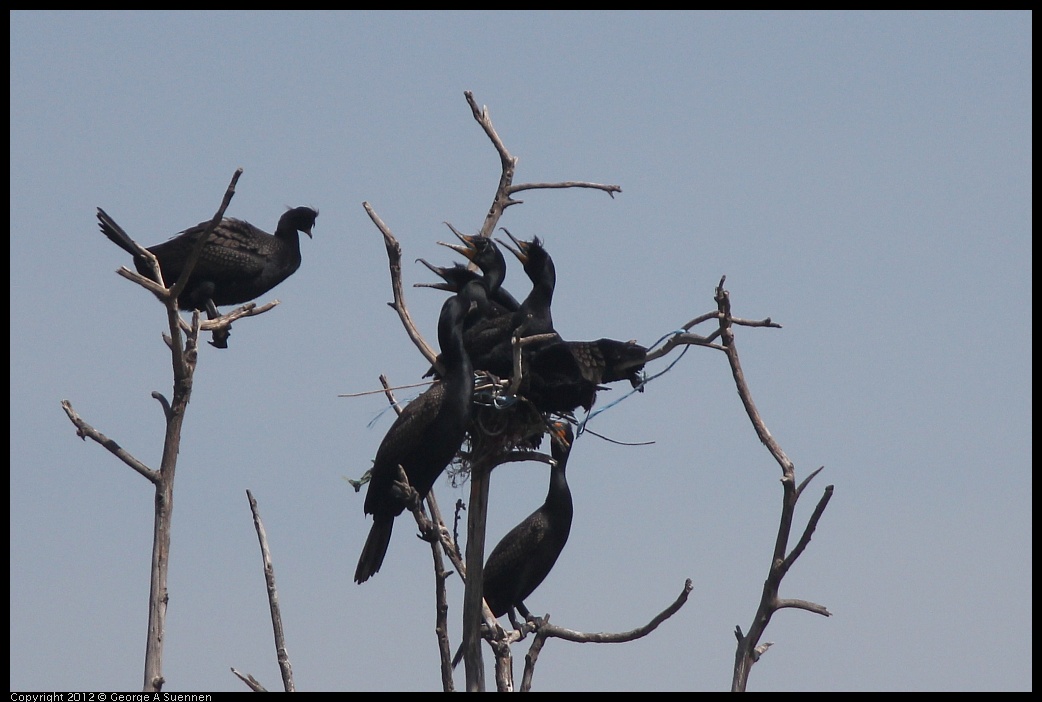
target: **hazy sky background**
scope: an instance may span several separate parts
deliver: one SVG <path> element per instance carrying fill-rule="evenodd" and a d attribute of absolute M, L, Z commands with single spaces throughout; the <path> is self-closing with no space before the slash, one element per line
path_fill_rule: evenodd
<path fill-rule="evenodd" d="M 430 550 L 400 518 L 382 571 L 361 587 L 351 577 L 370 523 L 348 482 L 365 472 L 392 418 L 381 395 L 347 399 L 337 395 L 416 381 L 427 367 L 393 312 L 384 243 L 361 205 L 368 200 L 401 242 L 409 309 L 432 344 L 443 292 L 410 287 L 433 278 L 415 259 L 447 264 L 461 259 L 434 242 L 480 227 L 500 176 L 500 160 L 463 99 L 470 89 L 519 163 L 515 182 L 587 180 L 622 186 L 616 198 L 591 190 L 530 191 L 500 221 L 518 237 L 542 236 L 557 265 L 554 323 L 566 339 L 635 338 L 646 346 L 713 306 L 713 288 L 724 274 L 736 316 L 775 319 L 783 329 L 738 329 L 737 344 L 756 403 L 801 478 L 823 465 L 797 511 L 798 533 L 826 484 L 836 489 L 810 546 L 782 584 L 781 596 L 820 602 L 834 617 L 783 609 L 763 637 L 776 644 L 751 671 L 749 690 L 1029 690 L 1032 685 L 1031 339 L 1032 44 L 1031 13 L 17 12 L 11 13 L 11 689 L 16 690 L 141 690 L 154 497 L 151 485 L 94 442 L 81 442 L 59 404 L 67 398 L 85 420 L 157 468 L 164 423 L 152 390 L 171 394 L 164 311 L 152 296 L 114 273 L 131 259 L 99 234 L 94 209 L 100 205 L 146 246 L 212 216 L 236 167 L 245 168 L 228 213 L 271 231 L 286 206 L 312 205 L 321 211 L 300 271 L 266 297 L 283 303 L 267 315 L 235 323 L 229 350 L 202 347 L 177 472 L 164 669 L 167 691 L 243 690 L 231 666 L 281 688 L 257 542 L 245 492 L 253 491 L 268 531 L 295 681 L 300 690 L 439 690 Z M 645 624 L 694 580 L 688 605 L 647 638 L 625 645 L 547 643 L 535 675 L 537 690 L 727 690 L 731 682 L 736 627 L 749 628 L 768 568 L 780 510 L 780 470 L 752 432 L 722 353 L 694 347 L 664 377 L 590 421 L 590 430 L 644 447 L 619 446 L 585 433 L 576 443 L 568 469 L 576 507 L 571 538 L 555 569 L 526 604 L 561 626 L 583 631 L 624 631 Z M 542 463 L 497 468 L 492 483 L 489 546 L 544 499 L 548 471 Z M 463 587 L 451 579 L 449 622 L 453 646 L 459 639 Z M 434 489 L 446 514 L 467 489 L 441 480 Z M 505 285 L 520 299 L 530 286 L 514 260 Z M 617 383 L 597 400 L 604 407 L 629 388 Z M 513 648 L 519 682 L 526 642 Z M 661 372 L 677 353 L 648 368 Z"/>

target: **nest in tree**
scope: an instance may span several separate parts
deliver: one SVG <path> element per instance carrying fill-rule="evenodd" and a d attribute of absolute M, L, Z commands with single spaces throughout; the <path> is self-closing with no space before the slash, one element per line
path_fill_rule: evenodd
<path fill-rule="evenodd" d="M 487 382 L 478 382 L 475 387 L 471 423 L 467 436 L 467 447 L 461 453 L 462 460 L 449 469 L 454 485 L 469 476 L 471 463 L 493 466 L 501 462 L 500 458 L 513 451 L 534 451 L 540 447 L 544 433 L 548 431 L 549 416 L 540 412 L 524 395 L 510 395 L 506 387 L 507 383 L 490 376 Z"/>

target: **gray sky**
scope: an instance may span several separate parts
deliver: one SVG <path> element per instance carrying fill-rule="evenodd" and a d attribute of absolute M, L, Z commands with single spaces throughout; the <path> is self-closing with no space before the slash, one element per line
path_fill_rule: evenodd
<path fill-rule="evenodd" d="M 443 292 L 410 287 L 432 277 L 414 258 L 447 264 L 460 259 L 434 242 L 480 226 L 499 178 L 499 159 L 464 102 L 470 89 L 519 163 L 515 182 L 586 180 L 621 185 L 616 198 L 591 190 L 531 191 L 500 220 L 518 237 L 542 237 L 557 266 L 554 322 L 566 339 L 633 338 L 647 345 L 713 307 L 713 287 L 726 274 L 735 315 L 779 321 L 783 329 L 739 329 L 737 344 L 757 405 L 801 477 L 823 465 L 797 512 L 800 528 L 827 483 L 836 491 L 807 551 L 783 583 L 781 595 L 825 604 L 831 619 L 789 609 L 776 614 L 764 638 L 776 643 L 751 672 L 750 690 L 1028 690 L 1032 687 L 1031 438 L 1031 13 L 11 13 L 11 690 L 140 690 L 152 524 L 152 486 L 95 443 L 79 441 L 58 403 L 68 398 L 85 420 L 157 468 L 164 424 L 152 391 L 171 392 L 163 310 L 149 294 L 113 273 L 131 260 L 99 234 L 93 212 L 100 205 L 144 245 L 154 244 L 214 214 L 235 168 L 245 168 L 228 213 L 271 231 L 285 206 L 312 205 L 321 212 L 300 271 L 265 298 L 283 302 L 269 314 L 235 324 L 229 350 L 202 347 L 178 465 L 164 669 L 168 691 L 242 690 L 231 666 L 280 687 L 258 547 L 245 491 L 255 494 L 269 535 L 295 681 L 300 690 L 439 689 L 432 577 L 428 547 L 399 519 L 382 572 L 360 587 L 351 576 L 370 522 L 346 479 L 362 475 L 392 419 L 380 395 L 346 400 L 340 394 L 417 381 L 427 366 L 386 304 L 392 297 L 383 242 L 361 206 L 368 200 L 402 243 L 409 309 L 432 343 Z M 643 625 L 694 580 L 689 604 L 650 636 L 628 645 L 547 644 L 535 676 L 539 690 L 726 690 L 731 682 L 735 625 L 748 629 L 767 572 L 780 509 L 779 469 L 757 440 L 738 400 L 724 354 L 694 347 L 665 376 L 593 419 L 589 428 L 636 448 L 581 436 L 568 466 L 576 507 L 571 539 L 552 574 L 526 603 L 561 626 L 584 631 L 624 631 Z M 546 466 L 530 462 L 498 468 L 492 479 L 490 545 L 543 500 Z M 450 635 L 458 642 L 463 586 L 450 581 Z M 468 492 L 441 479 L 434 489 L 445 511 Z M 513 263 L 505 285 L 522 298 L 529 283 Z M 629 387 L 618 383 L 597 400 L 604 407 Z M 518 681 L 527 642 L 513 648 Z"/>

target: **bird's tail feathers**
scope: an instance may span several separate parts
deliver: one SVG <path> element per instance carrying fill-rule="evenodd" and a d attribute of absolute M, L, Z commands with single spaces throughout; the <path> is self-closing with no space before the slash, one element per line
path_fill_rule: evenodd
<path fill-rule="evenodd" d="M 465 640 L 460 642 L 460 644 L 452 660 L 451 665 L 453 669 L 455 668 L 462 659 L 464 652 Z"/>
<path fill-rule="evenodd" d="M 384 517 L 379 515 L 374 515 L 374 521 L 367 538 L 358 562 L 354 577 L 355 582 L 362 583 L 367 580 L 380 569 L 390 541 L 394 520 L 393 516 Z"/>
<path fill-rule="evenodd" d="M 111 241 L 132 255 L 138 255 L 138 249 L 131 238 L 100 206 L 97 210 L 97 216 L 102 233 Z"/>

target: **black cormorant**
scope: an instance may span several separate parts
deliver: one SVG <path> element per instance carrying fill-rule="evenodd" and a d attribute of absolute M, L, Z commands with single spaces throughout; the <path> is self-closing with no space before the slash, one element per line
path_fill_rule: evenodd
<path fill-rule="evenodd" d="M 511 314 L 519 308 L 519 304 L 502 285 L 506 272 L 506 262 L 495 242 L 485 237 L 456 234 L 466 245 L 439 243 L 460 253 L 477 265 L 482 271 L 481 275 L 459 263 L 451 267 L 437 267 L 422 259 L 418 260 L 442 279 L 441 283 L 417 285 L 456 292 L 472 281 L 479 281 L 484 287 L 484 296 L 481 300 L 473 294 L 475 305 L 464 324 L 464 343 L 473 360 L 475 356 L 480 357 L 495 345 L 496 341 L 507 334 L 506 328 Z M 433 365 L 422 377 L 438 376 Z M 495 322 L 493 320 L 500 317 L 504 317 Z M 475 366 L 479 370 L 486 369 Z"/>
<path fill-rule="evenodd" d="M 572 497 L 566 478 L 566 466 L 574 437 L 570 424 L 562 420 L 551 424 L 552 454 L 554 462 L 551 466 L 548 492 L 544 504 L 507 533 L 494 548 L 486 561 L 483 572 L 483 598 L 496 618 L 507 613 L 514 628 L 520 628 L 514 614 L 515 609 L 527 620 L 532 616 L 523 602 L 545 579 L 555 564 L 568 539 L 573 515 Z M 453 660 L 454 667 L 462 657 L 463 647 L 462 643 Z"/>
<path fill-rule="evenodd" d="M 301 263 L 298 232 L 303 232 L 311 238 L 318 211 L 308 207 L 296 207 L 282 214 L 274 236 L 240 219 L 224 218 L 213 230 L 208 238 L 197 263 L 177 302 L 181 310 L 199 309 L 209 312 L 208 300 L 215 306 L 243 304 L 263 295 L 295 272 Z M 170 287 L 176 282 L 199 236 L 207 229 L 209 222 L 202 222 L 167 241 L 147 248 L 158 258 L 165 284 Z M 137 253 L 128 235 L 105 211 L 98 207 L 97 216 L 101 230 L 109 239 L 134 256 L 134 265 L 142 276 L 152 278 L 150 264 Z"/>
<path fill-rule="evenodd" d="M 421 500 L 427 496 L 434 483 L 454 457 L 465 437 L 469 422 L 474 384 L 473 369 L 462 342 L 462 323 L 471 305 L 472 283 L 444 302 L 439 319 L 438 336 L 445 376 L 406 406 L 385 435 L 377 451 L 364 504 L 364 513 L 373 515 L 373 523 L 357 565 L 354 580 L 361 584 L 380 569 L 390 540 L 394 520 L 410 503 L 406 492 L 399 487 L 399 465 L 404 470 L 411 486 Z"/>
<path fill-rule="evenodd" d="M 541 412 L 567 414 L 581 406 L 589 411 L 602 384 L 627 379 L 635 389 L 639 386 L 647 349 L 635 343 L 604 338 L 593 341 L 564 341 L 554 329 L 551 310 L 556 274 L 553 262 L 538 238 L 530 242 L 520 241 L 504 229 L 516 247 L 503 243 L 522 263 L 533 284 L 532 291 L 516 312 L 504 315 L 494 304 L 484 307 L 465 324 L 464 341 L 476 370 L 487 370 L 501 378 L 509 377 L 513 370 L 513 350 L 511 338 L 518 326 L 524 324 L 522 336 L 555 333 L 554 339 L 527 346 L 522 351 L 522 382 L 518 391 Z M 490 239 L 456 233 L 465 246 L 440 243 L 464 255 L 483 269 L 483 278 L 461 264 L 451 268 L 440 268 L 422 261 L 445 282 L 429 286 L 449 290 L 458 289 L 466 280 L 481 279 L 493 290 L 502 291 L 501 283 L 505 275 L 505 261 Z"/>
<path fill-rule="evenodd" d="M 464 242 L 462 246 L 441 242 L 437 242 L 463 255 L 482 271 L 482 278 L 487 288 L 489 300 L 493 305 L 490 315 L 495 315 L 515 312 L 520 305 L 513 295 L 502 287 L 507 271 L 505 258 L 496 243 L 490 238 L 474 235 L 456 234 Z"/>
<path fill-rule="evenodd" d="M 635 388 L 639 388 L 647 349 L 633 342 L 603 338 L 593 341 L 555 341 L 538 348 L 526 357 L 529 380 L 525 388 L 526 396 L 543 412 L 569 413 L 580 406 L 589 411 L 602 384 L 626 379 Z"/>
<path fill-rule="evenodd" d="M 469 329 L 465 338 L 475 369 L 488 371 L 500 378 L 510 378 L 513 370 L 513 354 L 512 337 L 519 328 L 523 337 L 554 332 L 551 307 L 556 280 L 554 263 L 537 236 L 531 242 L 519 241 L 510 235 L 518 249 L 503 244 L 522 262 L 525 271 L 534 286 L 515 312 L 483 320 Z M 529 345 L 524 353 L 530 354 L 535 347 Z"/>

